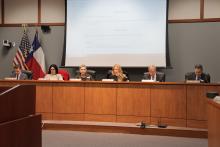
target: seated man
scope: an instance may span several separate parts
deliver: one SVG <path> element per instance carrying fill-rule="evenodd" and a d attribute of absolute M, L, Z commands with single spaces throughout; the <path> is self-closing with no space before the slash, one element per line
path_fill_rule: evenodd
<path fill-rule="evenodd" d="M 77 74 L 75 78 L 80 79 L 83 81 L 87 81 L 94 80 L 92 76 L 87 72 L 87 68 L 86 65 L 82 64 L 83 65 L 80 65 L 79 69 L 79 73 Z"/>
<path fill-rule="evenodd" d="M 203 66 L 200 64 L 199 64 L 195 65 L 195 67 L 194 72 L 192 72 L 186 73 L 185 78 L 185 80 L 196 80 L 201 82 L 202 83 L 210 83 L 210 75 L 208 74 L 203 73 Z"/>
<path fill-rule="evenodd" d="M 150 65 L 148 68 L 148 72 L 144 74 L 143 79 L 148 80 L 158 81 L 161 82 L 165 82 L 165 74 L 161 72 L 157 72 L 156 70 L 156 66 L 154 65 Z"/>
<path fill-rule="evenodd" d="M 17 80 L 27 80 L 28 78 L 28 76 L 24 73 L 22 72 L 21 68 L 22 67 L 18 64 L 14 66 L 14 70 L 11 75 L 11 77 L 15 78 Z"/>

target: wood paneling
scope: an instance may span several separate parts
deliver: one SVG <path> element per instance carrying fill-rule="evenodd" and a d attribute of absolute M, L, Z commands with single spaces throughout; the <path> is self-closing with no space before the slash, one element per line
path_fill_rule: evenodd
<path fill-rule="evenodd" d="M 35 114 L 35 113 L 36 107 L 35 109 L 36 104 L 35 101 L 36 97 L 35 85 L 17 85 L 4 92 L 0 94 L 0 123 L 17 119 L 31 115 Z"/>
<path fill-rule="evenodd" d="M 110 122 L 116 122 L 116 116 L 114 115 L 101 115 L 89 114 L 85 114 L 85 121 L 95 121 Z"/>
<path fill-rule="evenodd" d="M 165 124 L 169 126 L 173 126 L 186 127 L 186 120 L 184 119 L 177 119 L 167 118 L 163 118 L 151 117 L 151 124 L 157 125 L 161 124 Z"/>
<path fill-rule="evenodd" d="M 92 114 L 101 114 L 116 115 L 116 88 L 113 83 L 113 85 L 105 84 L 86 84 L 85 89 L 85 113 Z"/>
<path fill-rule="evenodd" d="M 75 84 L 54 84 L 53 89 L 53 112 L 56 113 L 84 113 L 84 89 L 83 84 L 77 83 Z"/>
<path fill-rule="evenodd" d="M 214 102 L 211 100 L 209 100 L 208 103 L 208 146 L 211 147 L 219 147 L 220 145 L 220 126 L 219 128 L 220 120 L 220 104 L 218 104 Z"/>
<path fill-rule="evenodd" d="M 12 81 L 0 80 L 0 86 L 10 85 L 10 86 L 19 84 L 28 85 L 36 85 L 36 95 L 37 99 L 36 104 L 36 108 L 37 112 L 42 114 L 44 119 L 71 120 L 107 121 L 124 122 L 131 122 L 133 123 L 143 121 L 150 122 L 157 125 L 159 119 L 160 121 L 169 125 L 193 127 L 202 128 L 206 128 L 207 113 L 205 100 L 207 99 L 205 96 L 207 91 L 216 91 L 220 92 L 220 84 L 190 84 L 170 82 L 156 83 L 130 82 L 103 82 L 99 81 L 91 82 L 56 81 Z"/>
<path fill-rule="evenodd" d="M 207 120 L 207 105 L 206 98 L 207 100 L 206 93 L 209 91 L 218 91 L 219 88 L 215 86 L 211 86 L 193 85 L 188 85 L 187 88 L 187 119 L 192 120 Z"/>
<path fill-rule="evenodd" d="M 131 115 L 133 116 L 117 116 L 117 122 L 133 123 L 137 123 L 144 122 L 148 124 L 150 124 L 150 117 L 146 117 L 136 116 Z"/>
<path fill-rule="evenodd" d="M 40 147 L 42 146 L 42 142 L 41 123 L 41 116 L 39 115 L 30 115 L 32 116 L 25 117 L 11 121 L 3 123 L 0 123 L 0 146 L 3 147 Z"/>
<path fill-rule="evenodd" d="M 36 112 L 45 112 L 52 113 L 52 88 L 51 84 L 40 84 L 42 85 L 37 85 L 36 88 Z"/>
<path fill-rule="evenodd" d="M 45 113 L 42 112 L 38 113 L 35 114 L 41 114 L 42 118 L 42 120 L 52 120 L 53 119 L 52 115 L 52 111 L 51 113 Z"/>
<path fill-rule="evenodd" d="M 181 137 L 200 138 L 207 138 L 208 135 L 207 130 L 202 129 L 198 129 L 178 127 L 157 128 L 151 128 L 141 129 L 133 124 L 126 124 L 104 123 L 100 123 L 94 124 L 92 121 L 92 124 L 87 122 L 87 123 L 80 124 L 78 123 L 71 123 L 73 124 L 68 123 L 68 124 L 52 122 L 45 122 L 44 126 L 43 127 L 44 130 L 64 130 L 71 131 L 69 130 L 76 131 L 96 132 L 115 133 L 132 134 L 151 135 L 170 136 Z"/>
<path fill-rule="evenodd" d="M 149 86 L 137 85 L 131 85 L 127 84 L 129 85 L 120 85 L 117 89 L 117 115 L 126 115 L 143 116 L 150 116 L 150 88 Z"/>
<path fill-rule="evenodd" d="M 207 121 L 203 120 L 187 120 L 187 127 L 194 128 L 202 128 L 206 129 L 207 127 Z"/>
<path fill-rule="evenodd" d="M 186 119 L 186 89 L 184 85 L 155 85 L 151 90 L 151 116 L 154 117 L 164 117 L 169 118 Z"/>
<path fill-rule="evenodd" d="M 53 116 L 53 120 L 64 120 L 79 121 L 83 121 L 84 119 L 84 114 L 62 114 L 54 113 Z"/>

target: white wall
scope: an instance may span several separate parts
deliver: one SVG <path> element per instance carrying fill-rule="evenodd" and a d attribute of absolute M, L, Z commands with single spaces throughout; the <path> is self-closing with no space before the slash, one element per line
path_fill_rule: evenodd
<path fill-rule="evenodd" d="M 204 18 L 220 18 L 220 0 L 205 0 L 204 3 L 205 1 L 204 14 Z"/>
<path fill-rule="evenodd" d="M 65 0 L 41 0 L 41 13 L 40 11 L 41 18 L 41 22 L 38 22 L 38 14 L 39 16 L 38 7 L 38 0 L 4 0 L 4 16 L 5 24 L 10 24 L 29 23 L 64 23 L 65 21 Z M 3 8 L 1 7 L 0 7 L 1 9 Z"/>
<path fill-rule="evenodd" d="M 42 0 L 41 3 L 41 22 L 44 23 L 64 23 L 65 21 L 65 3 L 64 1 L 66 0 Z"/>
<path fill-rule="evenodd" d="M 38 19 L 38 0 L 5 0 L 4 3 L 4 16 L 5 22 L 6 24 L 23 23 L 37 23 Z"/>
<path fill-rule="evenodd" d="M 169 20 L 184 19 L 199 19 L 200 17 L 200 0 L 169 0 L 169 14 L 168 12 L 169 16 Z"/>

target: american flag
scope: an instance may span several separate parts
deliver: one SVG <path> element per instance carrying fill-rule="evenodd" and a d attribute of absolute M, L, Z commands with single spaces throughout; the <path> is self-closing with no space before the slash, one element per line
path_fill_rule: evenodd
<path fill-rule="evenodd" d="M 31 44 L 30 44 L 28 36 L 25 30 L 24 33 L 22 37 L 21 42 L 18 49 L 17 50 L 16 54 L 13 60 L 13 65 L 15 65 L 20 64 L 23 71 L 24 70 L 28 70 L 28 68 L 25 62 L 26 59 L 29 54 L 31 48 Z"/>

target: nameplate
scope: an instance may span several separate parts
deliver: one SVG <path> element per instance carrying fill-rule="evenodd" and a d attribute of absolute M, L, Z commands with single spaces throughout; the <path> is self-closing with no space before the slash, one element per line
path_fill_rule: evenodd
<path fill-rule="evenodd" d="M 74 78 L 72 78 L 68 80 L 72 81 L 81 81 L 81 79 Z"/>
<path fill-rule="evenodd" d="M 219 104 L 220 104 L 220 96 L 214 96 L 216 97 L 212 100 L 214 101 Z"/>
<path fill-rule="evenodd" d="M 200 83 L 200 81 L 198 80 L 186 80 L 186 83 Z"/>
<path fill-rule="evenodd" d="M 44 78 L 38 78 L 38 80 L 47 80 Z"/>
<path fill-rule="evenodd" d="M 115 80 L 113 79 L 102 79 L 103 82 L 113 82 Z"/>
<path fill-rule="evenodd" d="M 6 77 L 3 79 L 8 80 L 16 80 L 16 78 L 10 77 Z"/>
<path fill-rule="evenodd" d="M 157 82 L 153 80 L 146 80 L 144 79 L 140 82 Z"/>

